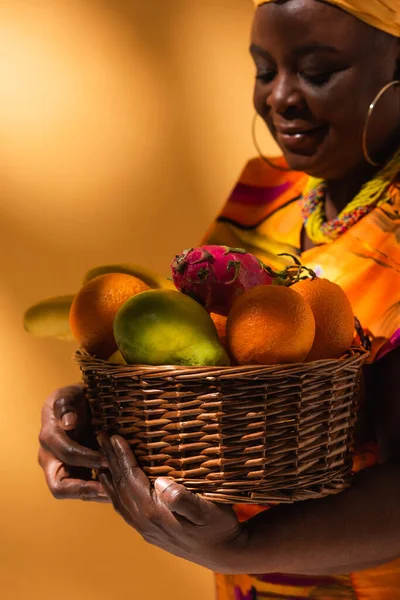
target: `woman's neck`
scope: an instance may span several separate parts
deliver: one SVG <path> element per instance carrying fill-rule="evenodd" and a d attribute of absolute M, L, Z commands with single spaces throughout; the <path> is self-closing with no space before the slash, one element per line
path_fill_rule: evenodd
<path fill-rule="evenodd" d="M 362 167 L 356 168 L 343 179 L 337 180 L 327 181 L 327 191 L 325 201 L 325 213 L 328 221 L 334 219 L 360 191 L 364 184 L 368 182 L 381 169 L 367 165 L 362 165 Z"/>
<path fill-rule="evenodd" d="M 360 165 L 356 167 L 343 178 L 339 180 L 327 180 L 327 190 L 325 202 L 325 212 L 328 222 L 336 217 L 358 193 L 365 184 L 377 174 L 397 150 L 400 146 L 400 137 L 397 133 L 392 142 L 380 156 L 381 166 L 375 167 L 364 162 Z"/>

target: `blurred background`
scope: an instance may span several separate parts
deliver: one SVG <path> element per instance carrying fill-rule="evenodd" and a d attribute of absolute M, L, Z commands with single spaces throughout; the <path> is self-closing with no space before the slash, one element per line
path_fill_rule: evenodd
<path fill-rule="evenodd" d="M 214 587 L 212 574 L 146 545 L 108 506 L 55 501 L 47 490 L 36 459 L 41 406 L 52 389 L 79 380 L 79 373 L 71 358 L 75 344 L 29 337 L 22 329 L 22 315 L 28 306 L 44 298 L 76 291 L 89 267 L 112 262 L 135 262 L 167 274 L 174 254 L 197 243 L 224 202 L 247 159 L 254 155 L 251 138 L 253 67 L 247 50 L 253 9 L 251 0 L 167 0 L 154 2 L 135 0 L 0 0 L 0 222 L 1 268 L 0 309 L 2 381 L 0 428 L 1 513 L 0 597 L 9 600 L 101 600 L 107 598 L 195 600 L 213 599 Z"/>

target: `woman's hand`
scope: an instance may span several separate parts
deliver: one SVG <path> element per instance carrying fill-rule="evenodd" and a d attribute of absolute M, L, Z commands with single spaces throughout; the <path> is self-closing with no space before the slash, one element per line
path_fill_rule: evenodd
<path fill-rule="evenodd" d="M 237 559 L 246 543 L 246 530 L 240 524 L 232 508 L 227 506 L 217 505 L 202 499 L 188 491 L 182 486 L 166 478 L 156 479 L 154 488 L 138 463 L 127 442 L 118 436 L 109 437 L 102 434 L 97 438 L 108 463 L 110 471 L 100 474 L 100 479 L 116 510 L 146 541 L 175 555 L 218 572 L 234 572 Z"/>
<path fill-rule="evenodd" d="M 42 425 L 40 435 L 39 463 L 44 471 L 47 484 L 54 497 L 60 499 L 78 499 L 90 501 L 107 502 L 109 501 L 101 483 L 91 479 L 92 469 L 106 468 L 107 464 L 101 453 L 96 450 L 96 441 L 90 427 L 90 417 L 89 408 L 81 385 L 72 385 L 57 390 L 47 399 L 42 410 Z"/>

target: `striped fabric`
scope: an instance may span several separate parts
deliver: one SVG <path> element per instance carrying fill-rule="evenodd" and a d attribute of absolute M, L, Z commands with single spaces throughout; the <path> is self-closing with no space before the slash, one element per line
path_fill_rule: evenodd
<path fill-rule="evenodd" d="M 391 188 L 387 203 L 371 212 L 334 242 L 300 253 L 302 226 L 299 198 L 308 180 L 306 175 L 294 172 L 286 173 L 272 169 L 257 157 L 248 163 L 225 205 L 205 236 L 202 243 L 219 244 L 245 248 L 275 268 L 282 268 L 289 262 L 286 258 L 276 256 L 281 253 L 289 253 L 299 256 L 304 264 L 314 269 L 319 276 L 328 278 L 342 286 L 350 300 L 355 314 L 373 338 L 372 360 L 377 360 L 400 345 L 400 189 Z M 305 598 L 316 600 L 400 600 L 400 561 L 368 571 L 332 577 L 308 577 L 284 575 L 237 576 L 216 574 L 217 600 L 299 600 Z M 357 449 L 354 459 L 354 470 L 358 471 L 378 462 L 377 448 L 372 443 Z M 263 507 L 241 505 L 235 508 L 240 520 L 245 520 L 261 511 Z"/>

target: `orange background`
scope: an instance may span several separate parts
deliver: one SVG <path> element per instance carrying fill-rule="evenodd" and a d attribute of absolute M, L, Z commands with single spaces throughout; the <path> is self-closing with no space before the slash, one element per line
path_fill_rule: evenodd
<path fill-rule="evenodd" d="M 247 51 L 252 13 L 251 0 L 175 0 L 154 2 L 133 0 L 12 0 L 0 3 L 0 171 L 1 175 L 0 232 L 1 255 L 0 320 L 1 383 L 0 446 L 1 496 L 0 597 L 9 600 L 100 600 L 107 598 L 195 600 L 213 598 L 212 574 L 149 546 L 107 506 L 53 500 L 36 461 L 41 404 L 52 389 L 80 378 L 71 358 L 74 344 L 33 338 L 22 330 L 22 314 L 29 305 L 47 296 L 75 292 L 89 267 L 110 262 L 137 262 L 167 274 L 173 254 L 197 243 L 226 197 L 246 159 L 253 154 L 251 135 L 253 68 Z"/>

